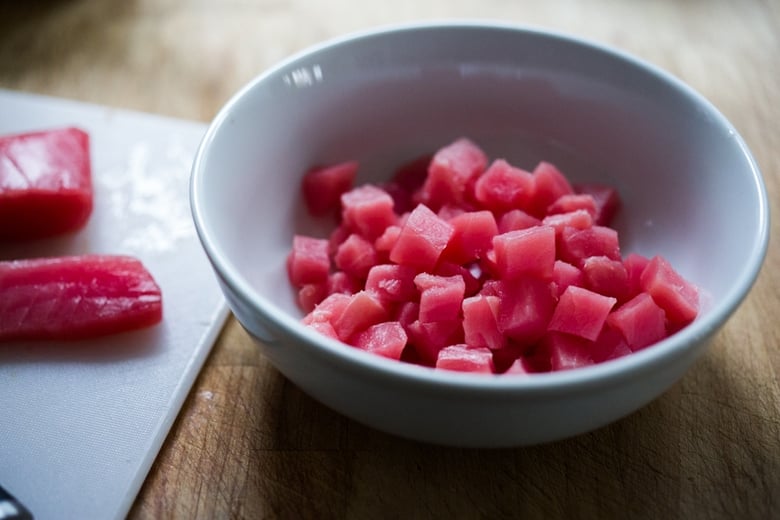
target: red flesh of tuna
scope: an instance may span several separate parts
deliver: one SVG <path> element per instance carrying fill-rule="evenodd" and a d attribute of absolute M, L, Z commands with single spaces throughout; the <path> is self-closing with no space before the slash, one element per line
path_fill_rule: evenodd
<path fill-rule="evenodd" d="M 162 318 L 162 303 L 161 290 L 151 275 L 139 260 L 127 256 L 86 255 L 66 257 L 31 259 L 0 262 L 0 340 L 75 340 L 95 337 L 147 327 L 160 322 Z"/>
<path fill-rule="evenodd" d="M 76 128 L 59 129 L 0 137 L 0 240 L 15 241 L 38 239 L 76 231 L 85 225 L 92 211 L 93 198 L 88 134 Z"/>

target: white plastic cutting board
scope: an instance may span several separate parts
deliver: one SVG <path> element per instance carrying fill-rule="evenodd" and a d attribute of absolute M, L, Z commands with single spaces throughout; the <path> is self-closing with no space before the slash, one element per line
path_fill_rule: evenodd
<path fill-rule="evenodd" d="M 95 205 L 88 227 L 73 236 L 18 246 L 0 245 L 0 258 L 89 253 L 131 254 L 142 260 L 163 291 L 163 323 L 151 329 L 79 343 L 0 343 L 0 484 L 29 508 L 36 519 L 110 519 L 126 516 L 227 315 L 227 308 L 197 239 L 189 210 L 188 186 L 191 162 L 206 125 L 68 101 L 0 90 L 0 134 L 75 125 L 90 133 Z"/>

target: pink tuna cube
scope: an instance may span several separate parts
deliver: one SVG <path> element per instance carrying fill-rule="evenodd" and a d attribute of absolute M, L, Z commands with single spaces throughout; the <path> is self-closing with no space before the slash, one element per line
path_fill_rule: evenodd
<path fill-rule="evenodd" d="M 350 161 L 322 167 L 315 167 L 306 173 L 302 181 L 302 191 L 307 209 L 312 215 L 321 216 L 330 213 L 336 213 L 339 207 L 341 195 L 352 188 L 358 168 L 358 163 L 354 161 Z"/>
<path fill-rule="evenodd" d="M 499 330 L 509 338 L 524 344 L 532 343 L 542 336 L 546 330 L 555 307 L 555 299 L 550 283 L 535 277 L 526 276 L 515 280 L 501 282 L 498 321 Z"/>
<path fill-rule="evenodd" d="M 641 293 L 610 314 L 607 320 L 609 325 L 621 333 L 632 351 L 639 350 L 659 341 L 666 336 L 665 319 L 664 310 L 656 304 L 651 296 L 646 293 Z"/>
<path fill-rule="evenodd" d="M 372 241 L 381 235 L 387 227 L 396 223 L 397 217 L 394 212 L 394 203 L 392 197 L 382 189 L 372 185 L 368 184 L 353 189 L 341 195 L 342 217 L 345 224 L 351 229 L 355 230 L 368 239 Z"/>
<path fill-rule="evenodd" d="M 454 231 L 453 227 L 448 223 L 440 218 L 427 207 L 421 203 L 410 213 L 390 253 L 390 260 L 399 264 L 414 266 L 422 271 L 429 271 L 434 268 L 451 237 Z"/>
<path fill-rule="evenodd" d="M 306 284 L 326 282 L 330 270 L 329 241 L 296 234 L 293 238 L 292 249 L 287 259 L 287 266 L 288 276 L 292 285 L 299 288 Z"/>
<path fill-rule="evenodd" d="M 667 319 L 674 324 L 684 325 L 692 321 L 698 313 L 698 290 L 694 285 L 686 281 L 670 264 L 666 259 L 660 256 L 655 256 L 650 261 L 641 276 L 640 282 L 642 289 L 650 294 L 657 305 L 664 309 Z"/>
<path fill-rule="evenodd" d="M 446 347 L 439 351 L 436 363 L 436 368 L 455 371 L 481 373 L 491 374 L 494 373 L 492 354 L 490 350 L 486 348 L 472 348 L 466 345 L 458 344 Z"/>
<path fill-rule="evenodd" d="M 443 257 L 452 262 L 463 264 L 480 258 L 485 252 L 491 248 L 493 238 L 499 231 L 493 214 L 488 211 L 475 211 L 473 212 L 465 212 L 452 218 L 448 222 L 453 228 L 453 233 L 443 253 Z"/>
<path fill-rule="evenodd" d="M 499 275 L 502 279 L 512 279 L 526 275 L 531 275 L 548 280 L 552 278 L 554 263 L 556 258 L 555 237 L 555 230 L 547 225 L 530 228 L 497 235 L 493 238 L 493 246 L 495 253 L 496 265 Z"/>
<path fill-rule="evenodd" d="M 443 204 L 452 203 L 459 205 L 465 202 L 469 197 L 469 192 L 473 193 L 473 185 L 477 178 L 484 170 L 487 164 L 487 157 L 478 146 L 468 139 L 462 138 L 436 152 L 428 168 L 428 175 L 422 189 L 422 201 L 436 212 Z"/>
<path fill-rule="evenodd" d="M 420 273 L 414 278 L 414 282 L 421 294 L 420 301 L 419 318 L 421 322 L 452 321 L 460 318 L 460 313 L 465 291 L 465 283 L 462 276 L 458 275 L 445 277 L 424 273 Z"/>
<path fill-rule="evenodd" d="M 572 334 L 593 341 L 598 337 L 610 311 L 616 302 L 616 298 L 605 296 L 577 286 L 569 286 L 563 293 L 558 301 L 549 323 L 548 330 Z"/>
<path fill-rule="evenodd" d="M 504 336 L 498 328 L 497 319 L 499 304 L 499 298 L 495 296 L 478 295 L 463 300 L 462 306 L 464 337 L 465 343 L 471 347 L 486 347 L 492 349 L 502 348 L 505 344 Z"/>
<path fill-rule="evenodd" d="M 399 360 L 407 342 L 407 335 L 400 323 L 395 321 L 390 322 L 384 322 L 373 325 L 357 335 L 352 342 L 353 345 L 364 350 L 392 359 Z"/>
<path fill-rule="evenodd" d="M 528 207 L 534 194 L 534 177 L 530 172 L 514 167 L 502 159 L 496 159 L 476 181 L 474 189 L 475 198 L 486 208 L 494 212 L 501 212 L 513 209 L 524 209 Z"/>
<path fill-rule="evenodd" d="M 353 233 L 343 242 L 338 247 L 334 257 L 334 262 L 337 268 L 341 270 L 351 277 L 357 279 L 365 279 L 370 268 L 377 264 L 378 256 L 372 242 L 367 240 L 361 236 Z"/>

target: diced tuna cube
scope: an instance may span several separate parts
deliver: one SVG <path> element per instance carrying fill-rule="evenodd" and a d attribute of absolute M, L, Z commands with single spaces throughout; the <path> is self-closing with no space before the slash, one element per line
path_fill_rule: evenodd
<path fill-rule="evenodd" d="M 488 210 L 495 212 L 503 212 L 514 209 L 524 209 L 528 207 L 534 194 L 534 177 L 530 172 L 514 167 L 502 159 L 496 159 L 476 181 L 474 189 L 474 195 L 477 201 Z"/>
<path fill-rule="evenodd" d="M 556 302 L 550 283 L 535 277 L 528 276 L 509 281 L 502 281 L 501 285 L 498 318 L 498 327 L 507 337 L 519 342 L 527 344 L 534 342 L 544 334 L 554 310 Z"/>
<path fill-rule="evenodd" d="M 627 272 L 628 284 L 628 299 L 632 298 L 642 292 L 641 279 L 642 274 L 649 263 L 649 259 L 636 253 L 632 253 L 627 255 L 623 262 Z"/>
<path fill-rule="evenodd" d="M 440 321 L 452 321 L 460 318 L 461 308 L 465 292 L 465 283 L 461 275 L 445 277 L 424 273 L 420 273 L 414 278 L 414 282 L 420 292 L 420 302 L 419 317 L 420 321 L 426 323 Z"/>
<path fill-rule="evenodd" d="M 505 233 L 511 231 L 525 229 L 537 226 L 543 223 L 541 220 L 531 215 L 520 209 L 513 209 L 502 214 L 498 221 L 498 233 Z"/>
<path fill-rule="evenodd" d="M 298 303 L 300 308 L 307 313 L 312 311 L 318 303 L 319 303 L 329 294 L 328 289 L 328 285 L 325 281 L 320 283 L 316 283 L 306 284 L 301 287 L 298 292 Z"/>
<path fill-rule="evenodd" d="M 570 227 L 564 227 L 560 238 L 558 255 L 560 259 L 580 267 L 585 259 L 592 256 L 605 256 L 614 260 L 620 260 L 621 258 L 617 231 L 611 228 L 600 226 L 593 226 L 586 229 L 577 229 Z"/>
<path fill-rule="evenodd" d="M 288 276 L 292 285 L 299 288 L 306 284 L 326 282 L 330 271 L 329 244 L 328 240 L 298 235 L 294 235 L 292 249 L 287 259 Z"/>
<path fill-rule="evenodd" d="M 330 320 L 341 341 L 348 342 L 357 333 L 361 332 L 372 325 L 386 320 L 388 316 L 386 310 L 378 299 L 370 293 L 366 291 L 361 291 L 349 297 L 349 300 L 340 315 Z"/>
<path fill-rule="evenodd" d="M 339 208 L 340 198 L 342 194 L 352 189 L 358 168 L 358 164 L 355 160 L 327 166 L 314 168 L 306 172 L 302 181 L 302 191 L 307 209 L 312 215 L 321 216 L 330 213 L 336 214 Z"/>
<path fill-rule="evenodd" d="M 666 336 L 665 319 L 664 310 L 655 303 L 650 295 L 646 293 L 641 293 L 621 306 L 609 315 L 607 320 L 609 325 L 621 333 L 632 351 L 637 351 L 661 340 Z"/>
<path fill-rule="evenodd" d="M 351 234 L 338 248 L 334 257 L 334 262 L 337 268 L 341 270 L 351 277 L 357 279 L 365 279 L 370 268 L 377 264 L 378 256 L 373 244 L 358 234 Z"/>
<path fill-rule="evenodd" d="M 407 343 L 407 336 L 405 331 L 399 322 L 391 321 L 376 324 L 369 327 L 365 330 L 357 335 L 352 342 L 353 345 L 364 350 L 395 360 L 400 360 L 403 351 Z"/>
<path fill-rule="evenodd" d="M 578 209 L 570 212 L 548 215 L 541 222 L 545 225 L 551 226 L 555 229 L 557 238 L 561 236 L 565 228 L 568 227 L 581 230 L 590 228 L 593 224 L 593 219 L 591 215 L 588 211 L 582 209 Z"/>
<path fill-rule="evenodd" d="M 621 302 L 626 300 L 629 296 L 630 291 L 627 271 L 622 261 L 611 259 L 605 256 L 592 256 L 585 259 L 582 264 L 582 270 L 586 287 L 593 291 L 606 296 L 614 297 Z"/>
<path fill-rule="evenodd" d="M 592 196 L 596 204 L 595 224 L 605 226 L 610 224 L 620 207 L 621 203 L 618 192 L 615 188 L 603 185 L 590 183 L 592 184 L 583 184 L 573 187 L 577 193 L 586 194 Z"/>
<path fill-rule="evenodd" d="M 411 212 L 402 228 L 397 240 L 390 253 L 390 260 L 396 263 L 413 266 L 422 271 L 429 271 L 434 268 L 451 237 L 454 231 L 451 225 L 437 216 L 427 206 L 420 204 Z"/>
<path fill-rule="evenodd" d="M 573 212 L 579 210 L 584 210 L 594 218 L 597 216 L 598 210 L 596 202 L 592 196 L 588 194 L 567 194 L 560 197 L 548 207 L 546 211 L 547 215 L 567 213 Z"/>
<path fill-rule="evenodd" d="M 443 253 L 443 258 L 455 263 L 464 264 L 480 258 L 485 252 L 491 248 L 493 238 L 498 232 L 497 224 L 492 213 L 488 211 L 476 211 L 463 213 L 450 219 L 449 223 L 453 228 L 453 233 Z"/>
<path fill-rule="evenodd" d="M 302 319 L 302 323 L 309 325 L 319 322 L 331 322 L 342 314 L 350 300 L 350 295 L 339 293 L 331 293 L 323 300 L 310 312 Z"/>
<path fill-rule="evenodd" d="M 686 324 L 692 321 L 698 313 L 698 291 L 696 287 L 687 281 L 676 271 L 672 267 L 666 259 L 660 256 L 655 256 L 650 261 L 641 276 L 640 282 L 643 290 L 649 293 L 657 305 L 664 309 L 667 319 L 674 324 Z"/>
<path fill-rule="evenodd" d="M 487 164 L 487 157 L 478 146 L 468 139 L 462 138 L 436 152 L 428 168 L 428 175 L 422 189 L 423 202 L 435 211 L 447 203 L 462 204 L 468 200 L 469 193 L 473 193 L 473 185 L 478 176 L 482 174 Z"/>
<path fill-rule="evenodd" d="M 566 178 L 552 163 L 541 161 L 533 171 L 534 183 L 534 197 L 531 204 L 530 213 L 540 218 L 544 217 L 549 206 L 562 196 L 575 193 L 572 187 Z"/>
<path fill-rule="evenodd" d="M 491 374 L 494 373 L 492 354 L 490 350 L 486 348 L 472 348 L 466 345 L 460 344 L 445 347 L 439 351 L 435 367 L 441 369 L 464 372 L 483 373 Z"/>
<path fill-rule="evenodd" d="M 341 195 L 342 217 L 345 224 L 351 229 L 355 230 L 368 239 L 373 241 L 383 233 L 388 226 L 395 224 L 397 218 L 394 212 L 394 203 L 392 197 L 382 189 L 372 185 L 367 184 L 351 190 Z"/>
<path fill-rule="evenodd" d="M 466 344 L 471 347 L 486 347 L 492 349 L 498 349 L 504 347 L 506 341 L 498 328 L 497 319 L 499 304 L 499 298 L 495 296 L 478 295 L 473 297 L 465 298 L 462 304 L 464 339 Z"/>
<path fill-rule="evenodd" d="M 591 350 L 592 342 L 579 336 L 556 332 L 549 332 L 542 341 L 543 349 L 548 353 L 549 357 L 551 370 L 555 371 L 568 370 L 588 366 L 594 364 L 591 354 Z"/>
<path fill-rule="evenodd" d="M 569 286 L 563 293 L 558 301 L 547 328 L 551 331 L 563 332 L 593 341 L 598 337 L 610 311 L 616 302 L 616 298 L 605 296 L 577 286 Z"/>
<path fill-rule="evenodd" d="M 368 274 L 365 286 L 366 290 L 376 295 L 381 301 L 398 302 L 412 301 L 419 299 L 419 293 L 414 283 L 414 279 L 417 274 L 416 270 L 410 266 L 394 264 L 380 264 L 371 268 Z"/>
<path fill-rule="evenodd" d="M 569 286 L 582 286 L 584 278 L 581 270 L 577 267 L 560 260 L 556 260 L 553 269 L 553 281 L 555 285 L 555 293 L 558 298 Z"/>
<path fill-rule="evenodd" d="M 506 280 L 525 275 L 531 275 L 548 280 L 552 278 L 554 263 L 556 258 L 555 237 L 555 232 L 553 228 L 548 226 L 537 226 L 537 227 L 520 230 L 497 235 L 493 238 L 493 247 L 495 252 L 496 266 L 500 277 Z"/>

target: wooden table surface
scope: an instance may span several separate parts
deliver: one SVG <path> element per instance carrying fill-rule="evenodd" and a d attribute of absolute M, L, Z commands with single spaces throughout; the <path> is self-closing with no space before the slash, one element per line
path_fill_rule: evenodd
<path fill-rule="evenodd" d="M 776 315 L 780 312 L 780 243 L 773 239 L 764 268 L 750 296 L 716 338 L 708 352 L 677 385 L 652 404 L 611 426 L 573 439 L 537 447 L 487 451 L 435 447 L 394 438 L 349 421 L 306 397 L 265 361 L 236 322 L 230 319 L 192 390 L 131 511 L 130 518 L 210 518 L 527 517 L 780 518 L 780 334 Z M 551 28 L 619 47 L 671 71 L 706 96 L 732 121 L 750 146 L 763 172 L 775 213 L 780 195 L 780 2 L 628 1 L 548 2 L 485 0 L 306 1 L 280 0 L 73 0 L 16 2 L 0 0 L 0 87 L 45 94 L 207 122 L 236 89 L 279 59 L 323 39 L 380 24 L 445 17 L 492 18 Z"/>

